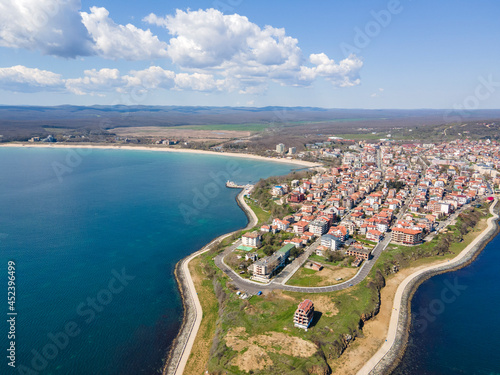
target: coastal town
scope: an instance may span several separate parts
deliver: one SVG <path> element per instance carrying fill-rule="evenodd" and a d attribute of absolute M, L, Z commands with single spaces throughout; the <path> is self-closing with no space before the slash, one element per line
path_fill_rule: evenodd
<path fill-rule="evenodd" d="M 251 219 L 246 229 L 230 236 L 215 246 L 215 252 L 208 251 L 206 261 L 211 257 L 228 282 L 227 287 L 241 303 L 234 302 L 240 312 L 228 310 L 227 303 L 222 301 L 225 311 L 219 319 L 227 329 L 215 333 L 214 343 L 224 342 L 210 357 L 209 368 L 225 369 L 230 364 L 238 367 L 244 373 L 267 370 L 274 363 L 269 353 L 276 350 L 264 341 L 274 342 L 270 337 L 282 338 L 279 345 L 293 344 L 306 347 L 323 335 L 323 340 L 332 340 L 338 349 L 324 349 L 316 343 L 310 353 L 328 374 L 330 365 L 314 356 L 322 352 L 329 358 L 340 356 L 360 333 L 362 323 L 357 323 L 349 328 L 344 321 L 334 319 L 343 305 L 344 316 L 349 315 L 352 308 L 364 310 L 360 322 L 373 318 L 381 308 L 380 293 L 386 282 L 415 259 L 439 256 L 448 259 L 464 249 L 477 249 L 487 232 L 494 232 L 493 217 L 487 215 L 487 208 L 493 209 L 500 186 L 500 143 L 490 140 L 462 140 L 434 143 L 405 143 L 382 140 L 378 142 L 346 141 L 339 137 L 331 137 L 323 144 L 309 145 L 306 152 L 320 160 L 326 155 L 336 161 L 293 173 L 279 180 L 278 185 L 263 181 L 253 185 L 240 185 L 229 180 L 226 187 L 243 189 L 238 199 Z M 373 359 L 359 362 L 360 374 L 369 373 L 390 350 L 382 346 Z M 284 327 L 259 338 L 263 351 L 254 346 L 250 332 L 269 329 L 278 317 Z M 302 154 L 278 144 L 276 150 L 277 157 L 299 159 Z M 487 231 L 470 243 L 475 236 L 472 232 L 481 218 L 490 218 Z M 218 358 L 226 355 L 227 350 L 233 350 L 231 359 L 223 366 Z M 359 293 L 368 293 L 372 301 L 359 301 Z M 279 310 L 285 298 L 290 299 L 285 310 Z M 256 307 L 262 319 L 253 317 Z M 291 356 L 298 360 L 302 355 L 297 353 Z M 357 290 L 346 295 L 339 292 Z M 466 257 L 465 250 L 457 258 Z M 292 311 L 290 301 L 296 302 Z"/>
<path fill-rule="evenodd" d="M 278 205 L 288 205 L 294 213 L 281 217 L 273 217 L 254 230 L 245 232 L 231 248 L 231 254 L 225 253 L 226 257 L 233 258 L 232 264 L 239 279 L 247 278 L 253 281 L 267 284 L 277 279 L 282 269 L 290 263 L 290 269 L 297 261 L 318 272 L 325 267 L 321 260 L 349 258 L 346 267 L 360 267 L 362 263 L 373 258 L 375 247 L 386 247 L 389 243 L 407 246 L 419 245 L 445 230 L 463 209 L 483 200 L 491 199 L 495 188 L 498 193 L 500 176 L 497 170 L 500 166 L 498 142 L 489 141 L 460 141 L 436 144 L 428 143 L 393 144 L 387 141 L 376 144 L 361 142 L 351 145 L 344 152 L 339 148 L 318 148 L 313 152 L 319 155 L 333 155 L 341 161 L 340 166 L 318 168 L 307 177 L 272 186 L 268 191 L 269 199 Z M 270 238 L 280 233 L 284 240 L 270 249 L 263 244 L 273 242 Z M 275 151 L 280 154 L 285 154 L 284 144 L 279 144 Z M 247 189 L 246 196 L 252 201 L 252 192 Z M 296 150 L 290 149 L 287 154 L 294 155 Z M 340 276 L 332 285 L 343 280 Z M 305 250 L 307 257 L 300 256 Z"/>

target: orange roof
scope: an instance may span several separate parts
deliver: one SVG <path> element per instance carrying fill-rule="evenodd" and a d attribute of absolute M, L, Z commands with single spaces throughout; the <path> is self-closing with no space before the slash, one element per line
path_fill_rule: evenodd
<path fill-rule="evenodd" d="M 421 231 L 419 230 L 415 230 L 407 228 L 393 228 L 393 231 L 400 232 L 407 234 L 415 235 L 421 233 Z"/>
<path fill-rule="evenodd" d="M 298 308 L 299 310 L 308 311 L 313 307 L 313 302 L 311 300 L 307 299 L 306 299 L 298 305 Z"/>
<path fill-rule="evenodd" d="M 300 221 L 296 223 L 295 222 L 294 226 L 304 227 L 308 226 L 308 223 L 304 221 Z"/>

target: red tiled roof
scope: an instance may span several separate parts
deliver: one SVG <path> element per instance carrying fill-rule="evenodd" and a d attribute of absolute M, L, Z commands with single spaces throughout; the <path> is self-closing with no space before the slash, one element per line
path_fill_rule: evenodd
<path fill-rule="evenodd" d="M 313 302 L 311 300 L 307 299 L 306 299 L 298 305 L 298 309 L 305 311 L 309 311 L 313 306 Z"/>

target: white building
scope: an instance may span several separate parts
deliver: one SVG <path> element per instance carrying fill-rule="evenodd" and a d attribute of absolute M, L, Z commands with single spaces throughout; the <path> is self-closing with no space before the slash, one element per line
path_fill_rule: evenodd
<path fill-rule="evenodd" d="M 242 238 L 242 242 L 244 246 L 254 247 L 255 248 L 260 247 L 261 243 L 261 236 L 258 232 L 254 231 L 255 232 L 249 232 L 243 235 Z"/>
<path fill-rule="evenodd" d="M 277 145 L 276 148 L 276 152 L 279 153 L 284 153 L 285 149 L 285 145 L 281 143 Z"/>
<path fill-rule="evenodd" d="M 342 242 L 340 238 L 332 235 L 330 234 L 326 234 L 322 236 L 321 237 L 321 245 L 329 248 L 332 250 L 337 250 L 341 246 Z"/>

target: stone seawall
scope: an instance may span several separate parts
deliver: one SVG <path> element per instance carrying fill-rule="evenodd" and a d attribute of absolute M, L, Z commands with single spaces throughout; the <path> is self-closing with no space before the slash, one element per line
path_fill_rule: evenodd
<path fill-rule="evenodd" d="M 463 256 L 459 255 L 459 259 L 455 261 L 451 260 L 447 263 L 420 273 L 412 278 L 405 288 L 402 294 L 397 326 L 395 338 L 393 343 L 389 350 L 376 364 L 369 373 L 371 375 L 388 375 L 396 368 L 403 355 L 407 345 L 411 320 L 411 300 L 419 285 L 428 279 L 436 275 L 457 270 L 470 264 L 480 253 L 489 242 L 499 233 L 500 229 L 497 222 L 499 216 L 493 213 L 493 209 L 497 202 L 496 199 L 490 210 L 495 216 L 487 220 L 492 224 L 480 234 L 477 242 L 469 249 L 464 249 L 466 252 Z"/>
<path fill-rule="evenodd" d="M 215 245 L 238 231 L 234 231 L 220 236 L 215 239 L 201 249 L 178 262 L 175 268 L 175 276 L 179 290 L 183 303 L 183 318 L 182 325 L 177 336 L 173 342 L 170 350 L 166 359 L 162 374 L 165 375 L 179 375 L 183 373 L 184 367 L 190 354 L 191 348 L 198 330 L 202 317 L 202 310 L 196 307 L 199 302 L 196 293 L 190 286 L 192 282 L 188 267 L 190 261 L 199 255 L 210 250 Z M 245 229 L 251 228 L 257 224 L 257 218 L 255 214 L 245 202 L 242 191 L 236 198 L 237 203 L 245 213 L 249 221 Z"/>

